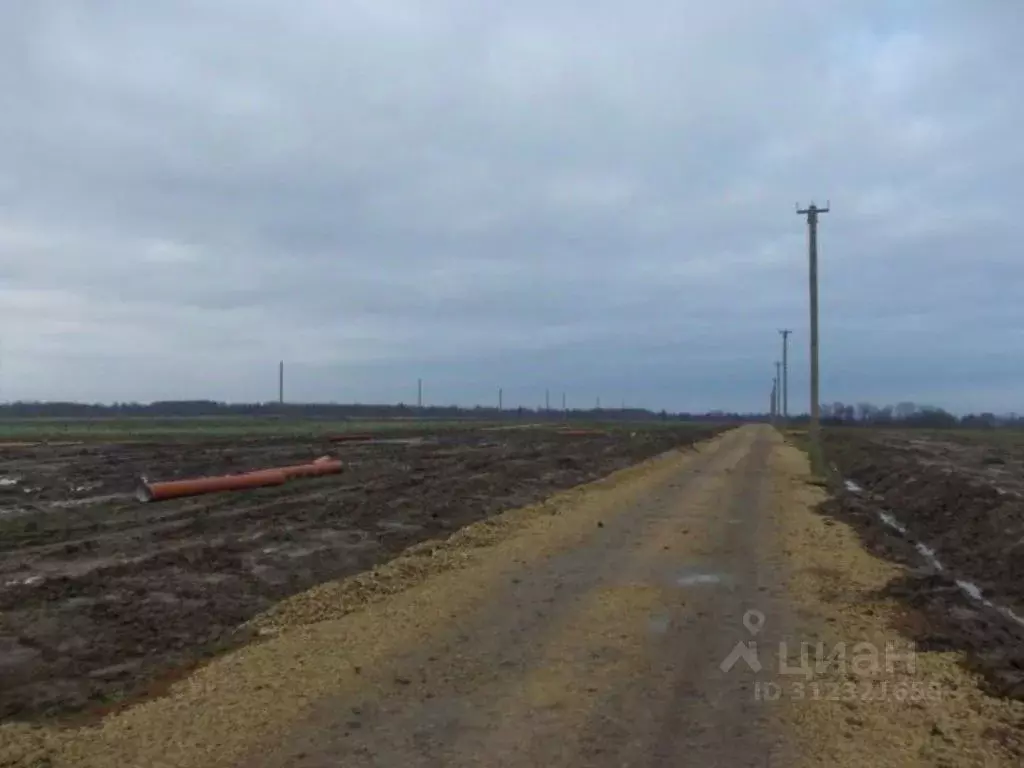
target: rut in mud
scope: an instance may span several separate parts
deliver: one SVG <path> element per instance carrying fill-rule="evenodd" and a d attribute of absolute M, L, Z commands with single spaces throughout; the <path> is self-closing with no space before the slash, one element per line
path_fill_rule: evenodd
<path fill-rule="evenodd" d="M 270 439 L 162 445 L 154 444 L 17 446 L 3 449 L 0 491 L 0 717 L 24 719 L 104 706 L 141 692 L 160 675 L 252 638 L 240 625 L 282 599 L 321 583 L 370 568 L 422 540 L 444 537 L 468 523 L 588 481 L 661 452 L 708 437 L 715 427 L 684 427 L 569 437 L 542 430 L 462 433 L 402 441 L 339 445 L 316 439 Z M 137 474 L 159 479 L 234 472 L 308 461 L 329 452 L 346 462 L 344 474 L 251 491 L 142 506 L 129 497 Z"/>

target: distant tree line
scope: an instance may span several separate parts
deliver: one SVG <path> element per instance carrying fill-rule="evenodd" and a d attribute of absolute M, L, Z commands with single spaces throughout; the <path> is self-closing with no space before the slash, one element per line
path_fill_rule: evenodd
<path fill-rule="evenodd" d="M 1024 421 L 1016 413 L 998 415 L 988 412 L 956 416 L 938 407 L 904 401 L 895 405 L 877 406 L 869 403 L 845 404 L 841 402 L 821 403 L 821 422 L 837 425 L 897 425 L 903 427 L 946 428 L 960 427 L 977 429 L 1024 426 Z"/>
<path fill-rule="evenodd" d="M 734 422 L 766 421 L 768 417 L 763 414 L 742 414 L 717 411 L 702 414 L 680 413 L 633 408 L 572 409 L 568 410 L 518 407 L 499 410 L 493 407 L 429 406 L 398 404 L 276 403 L 229 403 L 206 400 L 103 404 L 21 401 L 0 405 L 0 418 L 40 418 L 63 419 L 104 418 L 171 418 L 254 417 L 287 419 L 358 420 L 413 419 L 456 420 L 460 419 L 497 421 L 527 419 L 531 420 L 624 421 L 689 421 Z"/>
<path fill-rule="evenodd" d="M 23 401 L 0 404 L 0 418 L 14 419 L 23 418 L 75 419 L 96 418 L 176 418 L 249 417 L 326 420 L 387 420 L 407 419 L 512 421 L 521 420 L 539 421 L 550 420 L 629 422 L 658 421 L 689 421 L 727 423 L 768 422 L 770 414 L 715 411 L 700 413 L 657 411 L 638 408 L 551 409 L 518 407 L 499 410 L 495 407 L 427 406 L 395 404 L 279 403 L 229 403 L 205 400 L 102 404 Z M 889 425 L 905 427 L 946 428 L 958 427 L 975 428 L 1024 427 L 1024 420 L 1016 414 L 998 415 L 988 412 L 958 417 L 940 408 L 907 401 L 881 407 L 868 403 L 846 404 L 841 402 L 823 403 L 821 407 L 822 424 L 831 425 Z M 790 418 L 795 425 L 806 422 L 808 417 L 804 414 Z"/>

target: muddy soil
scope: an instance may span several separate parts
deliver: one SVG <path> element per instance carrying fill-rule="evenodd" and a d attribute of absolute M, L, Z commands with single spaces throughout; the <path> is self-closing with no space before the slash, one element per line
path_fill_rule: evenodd
<path fill-rule="evenodd" d="M 958 436 L 938 438 L 909 433 L 836 430 L 825 435 L 825 453 L 844 479 L 854 482 L 822 506 L 822 512 L 855 525 L 870 551 L 910 567 L 905 576 L 887 585 L 886 594 L 902 599 L 914 617 L 905 629 L 916 639 L 921 650 L 965 650 L 969 664 L 984 674 L 991 692 L 1024 700 L 1024 625 L 1006 613 L 1024 616 L 1024 446 L 1010 441 Z M 880 511 L 890 516 L 888 525 L 879 515 Z M 932 557 L 922 551 L 920 544 L 934 552 Z"/>
<path fill-rule="evenodd" d="M 187 444 L 24 445 L 0 448 L 0 719 L 28 719 L 102 710 L 152 689 L 156 682 L 207 656 L 253 638 L 239 626 L 287 596 L 382 563 L 416 542 L 445 536 L 467 524 L 509 508 L 521 506 L 670 449 L 711 436 L 715 428 L 691 427 L 568 437 L 543 431 L 470 432 L 403 441 L 339 444 L 317 439 L 260 439 Z M 157 480 L 235 472 L 308 461 L 326 453 L 343 459 L 346 469 L 342 475 L 294 481 L 285 486 L 142 505 L 131 496 L 138 475 Z"/>

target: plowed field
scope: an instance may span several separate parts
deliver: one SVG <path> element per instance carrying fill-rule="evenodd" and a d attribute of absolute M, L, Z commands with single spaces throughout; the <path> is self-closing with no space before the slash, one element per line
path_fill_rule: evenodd
<path fill-rule="evenodd" d="M 890 585 L 888 591 L 914 610 L 914 626 L 908 628 L 922 650 L 964 650 L 972 666 L 984 673 L 992 692 L 1024 700 L 1024 440 L 1012 433 L 934 433 L 834 430 L 825 434 L 825 453 L 847 481 L 845 491 L 825 505 L 826 512 L 855 525 L 872 551 L 912 567 L 905 577 Z"/>
<path fill-rule="evenodd" d="M 549 430 L 477 431 L 401 440 L 340 444 L 321 438 L 295 438 L 111 444 L 85 443 L 0 445 L 0 719 L 21 719 L 109 707 L 131 698 L 210 654 L 253 640 L 253 631 L 241 625 L 280 600 L 315 585 L 373 567 L 421 540 L 443 537 L 472 522 L 510 508 L 519 507 L 675 447 L 711 436 L 715 428 L 689 427 L 566 437 Z M 147 504 L 138 503 L 131 494 L 139 474 L 157 480 L 237 472 L 309 461 L 328 453 L 346 464 L 341 475 L 294 481 L 280 487 Z"/>

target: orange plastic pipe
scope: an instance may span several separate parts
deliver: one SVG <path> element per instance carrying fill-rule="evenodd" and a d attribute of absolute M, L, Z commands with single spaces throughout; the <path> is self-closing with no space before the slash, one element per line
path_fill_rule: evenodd
<path fill-rule="evenodd" d="M 288 478 L 285 472 L 279 469 L 269 469 L 238 475 L 220 476 L 153 483 L 141 481 L 136 493 L 136 498 L 143 502 L 159 501 L 222 491 L 247 489 L 285 484 Z"/>
<path fill-rule="evenodd" d="M 314 477 L 340 473 L 343 467 L 342 462 L 328 457 L 322 457 L 309 464 L 287 466 L 278 468 L 288 479 L 304 477 Z"/>

